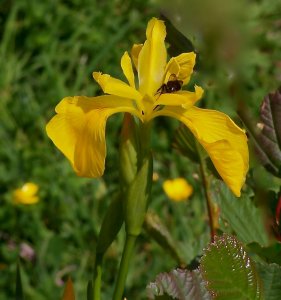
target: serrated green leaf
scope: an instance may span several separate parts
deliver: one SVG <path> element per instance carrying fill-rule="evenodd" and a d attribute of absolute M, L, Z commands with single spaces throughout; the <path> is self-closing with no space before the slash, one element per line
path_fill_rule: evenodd
<path fill-rule="evenodd" d="M 211 243 L 205 251 L 201 259 L 201 267 L 202 277 L 207 281 L 207 287 L 214 297 L 213 299 L 222 300 L 235 300 L 239 299 L 250 300 L 256 300 L 263 299 L 261 282 L 256 269 L 255 265 L 244 250 L 242 244 L 234 237 L 225 234 L 221 237 L 215 237 L 214 243 Z"/>
<path fill-rule="evenodd" d="M 276 243 L 267 247 L 262 247 L 257 243 L 250 243 L 252 244 L 248 244 L 247 246 L 250 250 L 251 251 L 256 254 L 266 262 L 269 263 L 275 263 L 279 265 L 281 265 L 281 245 L 280 243 Z"/>
<path fill-rule="evenodd" d="M 147 287 L 148 297 L 150 299 L 166 299 L 189 300 L 210 300 L 211 296 L 206 289 L 200 273 L 198 270 L 191 271 L 180 269 L 175 269 L 168 273 L 162 273 L 157 276 L 154 282 L 150 283 Z M 165 296 L 169 298 L 159 298 Z"/>
<path fill-rule="evenodd" d="M 228 223 L 230 230 L 235 232 L 239 239 L 246 244 L 256 242 L 263 246 L 267 246 L 269 243 L 269 239 L 265 228 L 263 219 L 262 212 L 259 208 L 255 206 L 251 199 L 246 197 L 242 195 L 240 198 L 236 198 L 230 190 L 222 183 L 218 183 L 218 186 L 213 195 L 213 197 L 218 203 L 220 208 L 221 218 Z"/>
<path fill-rule="evenodd" d="M 264 264 L 258 263 L 257 266 L 258 271 L 262 280 L 264 289 L 264 295 L 266 300 L 279 300 L 281 297 L 281 268 L 279 265 L 275 264 Z"/>
<path fill-rule="evenodd" d="M 261 127 L 262 128 L 259 134 L 256 138 L 258 143 L 255 147 L 259 158 L 266 169 L 276 176 L 281 177 L 280 171 L 281 165 L 281 91 L 277 91 L 274 93 L 269 93 L 264 99 L 262 103 L 260 111 Z"/>

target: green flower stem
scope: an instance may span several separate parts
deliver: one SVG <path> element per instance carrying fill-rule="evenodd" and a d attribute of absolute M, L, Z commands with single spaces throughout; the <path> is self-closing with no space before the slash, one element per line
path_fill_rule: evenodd
<path fill-rule="evenodd" d="M 141 231 L 144 221 L 150 196 L 152 179 L 152 157 L 150 151 L 150 135 L 151 123 L 138 123 L 138 127 L 131 115 L 125 115 L 122 128 L 120 148 L 120 166 L 121 188 L 124 200 L 122 204 L 124 216 L 126 235 L 126 239 L 121 260 L 114 292 L 113 296 L 113 300 L 122 300 L 124 290 L 130 261 L 133 253 L 136 240 Z"/>
<path fill-rule="evenodd" d="M 150 142 L 151 138 L 151 127 L 152 123 L 150 122 L 146 123 L 141 123 L 139 128 L 140 140 L 141 141 L 140 148 L 140 156 L 139 163 L 142 164 L 143 159 L 147 156 L 151 148 Z"/>
<path fill-rule="evenodd" d="M 213 219 L 212 208 L 212 203 L 210 191 L 210 185 L 207 173 L 206 164 L 204 159 L 203 156 L 202 150 L 200 149 L 200 145 L 196 142 L 198 154 L 199 154 L 200 162 L 200 171 L 203 182 L 204 193 L 206 201 L 208 214 L 209 224 L 210 230 L 210 234 L 211 242 L 215 241 L 214 240 L 215 235 L 215 231 Z"/>
<path fill-rule="evenodd" d="M 94 271 L 93 286 L 93 299 L 96 300 L 100 300 L 101 298 L 101 283 L 102 271 L 103 255 L 101 254 L 97 254 L 96 257 L 95 267 Z"/>
<path fill-rule="evenodd" d="M 134 249 L 135 244 L 137 237 L 129 234 L 126 237 L 126 239 L 124 247 L 121 261 L 116 284 L 113 296 L 113 300 L 122 300 L 123 293 L 126 281 L 127 273 L 128 273 L 129 265 Z"/>

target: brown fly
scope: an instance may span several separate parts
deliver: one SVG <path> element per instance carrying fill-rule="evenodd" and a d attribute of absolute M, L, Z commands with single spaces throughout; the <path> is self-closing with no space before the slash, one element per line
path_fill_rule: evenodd
<path fill-rule="evenodd" d="M 156 94 L 161 94 L 159 95 L 166 93 L 172 93 L 180 90 L 183 84 L 183 82 L 182 80 L 178 80 L 176 75 L 175 74 L 171 74 L 166 84 L 165 83 L 158 89 Z"/>

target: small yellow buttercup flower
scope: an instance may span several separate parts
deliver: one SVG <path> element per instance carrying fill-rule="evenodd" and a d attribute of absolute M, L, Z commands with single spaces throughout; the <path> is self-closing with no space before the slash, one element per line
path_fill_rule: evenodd
<path fill-rule="evenodd" d="M 183 178 L 174 178 L 176 179 L 165 180 L 163 184 L 163 188 L 168 197 L 172 200 L 177 201 L 183 201 L 188 199 L 191 195 L 193 191 L 193 189 L 191 185 Z"/>
<path fill-rule="evenodd" d="M 35 184 L 31 182 L 27 182 L 29 183 L 25 183 L 21 188 L 16 189 L 13 193 L 13 200 L 17 203 L 27 205 L 31 205 L 37 203 L 39 200 L 39 198 L 37 194 L 38 192 L 39 187 Z"/>

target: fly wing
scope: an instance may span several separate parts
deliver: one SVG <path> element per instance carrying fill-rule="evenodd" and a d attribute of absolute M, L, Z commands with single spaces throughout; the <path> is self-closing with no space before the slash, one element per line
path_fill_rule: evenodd
<path fill-rule="evenodd" d="M 171 74 L 169 77 L 168 81 L 177 81 L 178 80 L 176 74 Z"/>

